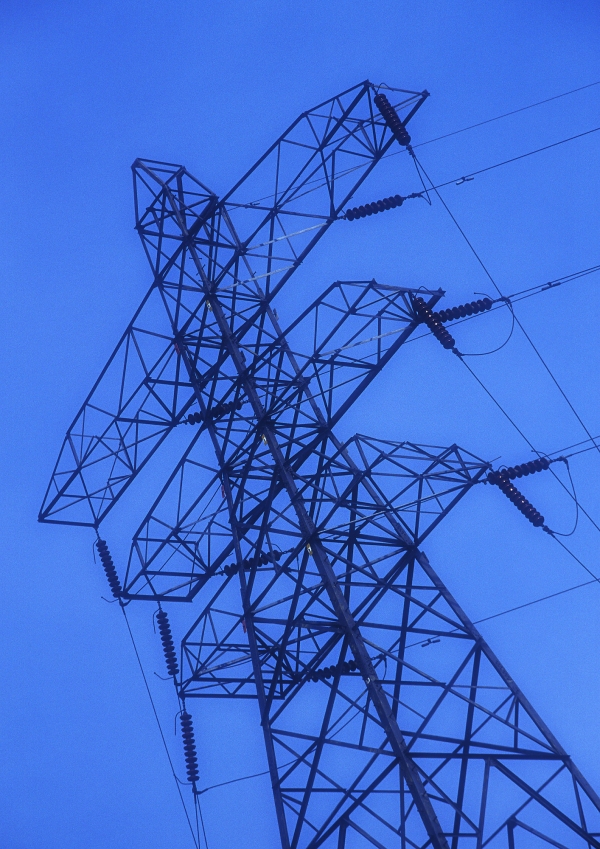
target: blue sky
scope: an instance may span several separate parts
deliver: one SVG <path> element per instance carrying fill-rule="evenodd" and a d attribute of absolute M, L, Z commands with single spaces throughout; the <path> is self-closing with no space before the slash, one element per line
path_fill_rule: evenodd
<path fill-rule="evenodd" d="M 600 79 L 597 5 L 573 0 L 466 2 L 238 2 L 45 2 L 5 0 L 0 11 L 0 47 L 2 294 L 0 392 L 3 614 L 0 618 L 0 845 L 16 849 L 119 847 L 153 849 L 192 846 L 127 634 L 117 610 L 103 601 L 105 581 L 92 556 L 92 533 L 83 529 L 37 525 L 37 512 L 64 433 L 151 280 L 134 226 L 130 163 L 139 156 L 181 163 L 221 195 L 301 111 L 364 79 L 432 93 L 410 128 L 415 144 Z M 599 263 L 598 133 L 444 189 L 444 197 L 503 292 L 513 292 Z M 600 788 L 598 701 L 600 697 L 598 586 L 590 586 L 483 624 L 480 628 L 520 686 L 596 788 Z M 587 580 L 586 573 L 547 536 L 534 530 L 500 494 L 487 487 L 473 491 L 427 542 L 426 554 L 471 617 L 477 619 Z M 430 338 L 409 345 L 344 421 L 343 436 L 356 431 L 387 438 L 460 445 L 480 456 L 509 464 L 530 459 L 530 450 L 459 363 Z M 449 304 L 462 303 L 491 285 L 440 204 L 412 203 L 395 213 L 333 228 L 291 287 L 288 317 L 334 279 L 371 279 L 392 284 L 445 288 Z M 519 304 L 518 315 L 589 430 L 599 434 L 597 329 L 600 313 L 598 274 Z M 419 155 L 435 182 L 443 182 L 600 125 L 599 86 L 422 148 Z M 518 330 L 501 353 L 469 362 L 540 451 L 555 452 L 586 435 Z M 202 717 L 201 768 L 207 785 L 265 768 L 254 704 L 213 705 Z M 206 793 L 204 806 L 210 849 L 229 847 L 242 826 L 247 849 L 271 845 L 274 825 L 265 778 Z M 125 557 L 132 532 L 157 493 L 150 476 L 106 527 L 113 550 Z M 131 614 L 166 728 L 172 729 L 173 705 L 153 673 L 163 662 L 144 608 Z M 540 476 L 527 492 L 556 529 L 571 529 L 575 507 L 560 488 Z M 574 457 L 571 467 L 578 498 L 600 524 L 599 452 Z M 460 329 L 460 347 L 473 352 L 494 348 L 509 332 L 508 317 L 500 312 Z M 568 545 L 599 575 L 599 532 L 583 518 Z M 372 197 L 417 189 L 393 158 L 371 185 Z"/>

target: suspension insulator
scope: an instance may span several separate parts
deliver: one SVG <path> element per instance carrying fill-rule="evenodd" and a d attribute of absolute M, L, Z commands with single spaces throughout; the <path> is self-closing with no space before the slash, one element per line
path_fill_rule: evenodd
<path fill-rule="evenodd" d="M 346 219 L 350 221 L 363 218 L 380 212 L 395 208 L 400 207 L 407 198 L 397 194 L 381 200 L 353 208 L 347 209 L 345 213 Z"/>
<path fill-rule="evenodd" d="M 166 612 L 160 609 L 157 614 L 157 621 L 168 672 L 172 677 L 176 677 L 179 672 L 177 657 L 168 617 Z"/>
<path fill-rule="evenodd" d="M 194 412 L 187 415 L 187 422 L 192 425 L 201 423 L 203 420 L 202 414 L 198 412 Z"/>
<path fill-rule="evenodd" d="M 374 98 L 374 102 L 397 141 L 405 147 L 409 146 L 411 141 L 411 137 L 404 126 L 396 111 L 387 98 L 383 93 L 378 93 Z"/>
<path fill-rule="evenodd" d="M 539 459 L 522 464 L 506 469 L 503 473 L 511 480 L 517 477 L 527 476 L 531 474 L 543 471 L 548 469 L 550 465 L 550 461 L 546 458 L 539 458 Z"/>
<path fill-rule="evenodd" d="M 243 404 L 243 400 L 233 401 L 222 402 L 215 405 L 209 410 L 207 412 L 208 417 L 212 419 L 216 419 L 233 411 L 242 409 Z"/>
<path fill-rule="evenodd" d="M 316 670 L 309 676 L 309 680 L 315 682 L 331 678 L 337 673 L 342 674 L 350 674 L 358 669 L 358 665 L 354 659 L 347 661 L 343 661 L 341 664 L 333 665 Z"/>
<path fill-rule="evenodd" d="M 439 319 L 429 309 L 422 298 L 417 296 L 413 300 L 415 312 L 419 320 L 427 325 L 433 334 L 440 342 L 445 349 L 450 350 L 455 347 L 455 340 L 443 326 Z"/>
<path fill-rule="evenodd" d="M 544 518 L 517 488 L 510 482 L 509 477 L 502 472 L 490 472 L 487 477 L 488 482 L 497 486 L 527 519 L 536 527 L 542 527 L 544 524 Z"/>
<path fill-rule="evenodd" d="M 104 539 L 96 539 L 96 547 L 112 593 L 116 599 L 120 598 L 122 594 L 122 587 L 106 542 Z"/>
<path fill-rule="evenodd" d="M 180 715 L 181 729 L 184 748 L 184 755 L 186 763 L 187 776 L 189 781 L 194 784 L 199 780 L 199 775 L 197 755 L 192 720 L 191 715 L 184 710 Z"/>
<path fill-rule="evenodd" d="M 272 550 L 274 551 L 267 552 L 262 556 L 266 557 L 268 563 L 276 563 L 283 555 L 285 553 L 278 550 Z"/>
<path fill-rule="evenodd" d="M 511 480 L 546 470 L 548 469 L 552 461 L 544 457 L 511 467 L 495 472 L 493 471 L 488 474 L 487 478 L 489 483 L 496 483 L 496 478 L 501 477 L 505 479 Z"/>
<path fill-rule="evenodd" d="M 433 315 L 438 321 L 444 323 L 449 321 L 467 317 L 490 310 L 493 305 L 493 301 L 489 297 L 461 305 L 440 310 L 439 312 L 434 312 Z"/>
<path fill-rule="evenodd" d="M 271 563 L 275 563 L 287 552 L 283 552 L 276 550 L 266 552 L 261 552 L 251 557 L 246 558 L 242 560 L 242 569 L 249 570 L 254 567 L 258 567 L 267 565 Z M 223 567 L 224 574 L 231 576 L 236 574 L 240 571 L 238 564 L 234 563 Z"/>

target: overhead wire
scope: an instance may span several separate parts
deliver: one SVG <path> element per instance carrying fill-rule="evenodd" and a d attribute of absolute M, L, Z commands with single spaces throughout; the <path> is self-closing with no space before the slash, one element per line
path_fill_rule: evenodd
<path fill-rule="evenodd" d="M 500 115 L 476 123 L 413 145 L 413 149 L 419 147 L 425 146 L 433 143 L 503 119 L 553 101 L 599 85 L 600 81 L 591 83 L 527 105 Z M 365 162 L 337 172 L 336 177 L 342 177 L 368 166 Z M 271 193 L 241 206 L 257 204 L 276 196 Z M 405 150 L 394 150 L 384 155 L 381 159 L 385 159 L 405 153 Z M 327 184 L 321 177 L 317 177 L 305 184 L 319 183 L 315 190 Z M 562 144 L 580 136 L 576 136 L 551 145 Z M 446 185 L 455 182 L 456 178 L 442 185 Z M 500 163 L 490 167 L 494 168 L 506 163 Z M 474 176 L 482 172 L 476 172 L 476 174 L 466 176 Z M 588 132 L 596 132 L 596 129 Z M 524 155 L 532 155 L 532 152 Z"/>
<path fill-rule="evenodd" d="M 425 175 L 436 195 L 488 278 L 498 293 L 501 299 L 505 297 L 472 243 L 452 212 L 420 162 L 419 166 Z M 552 379 L 588 437 L 594 444 L 595 448 L 600 452 L 600 447 L 575 409 L 562 388 L 524 328 L 517 316 L 515 314 L 515 320 L 521 330 L 537 356 Z M 512 425 L 527 443 L 533 452 L 540 456 L 540 454 L 516 423 L 487 388 L 456 349 L 454 349 L 460 360 Z M 600 527 L 580 503 L 576 502 L 580 511 L 586 516 L 596 529 L 600 532 Z M 549 470 L 572 499 L 573 495 L 552 469 Z M 413 160 L 417 161 L 416 153 L 412 152 Z"/>
<path fill-rule="evenodd" d="M 551 457 L 555 455 L 560 455 L 569 458 L 596 448 L 595 440 L 600 440 L 600 435 L 591 439 L 586 439 L 568 446 L 562 450 L 551 452 L 545 456 Z M 565 453 L 571 449 L 585 444 L 591 441 L 595 444 L 581 450 L 572 452 L 569 454 Z"/>
<path fill-rule="evenodd" d="M 459 181 L 465 181 L 465 179 L 471 179 L 482 174 L 503 166 L 529 157 L 592 134 L 600 131 L 600 126 L 563 139 L 491 165 L 465 174 L 458 178 Z M 457 177 L 438 184 L 431 184 L 429 191 L 435 191 L 453 184 L 457 185 Z M 426 172 L 419 161 L 419 166 L 425 175 Z"/>
<path fill-rule="evenodd" d="M 501 298 L 505 298 L 483 261 L 423 167 L 419 162 L 421 169 L 427 178 L 437 196 L 479 263 Z M 536 354 L 548 372 L 567 403 L 596 449 L 600 451 L 596 438 L 592 436 L 542 357 L 540 353 L 525 330 L 519 319 L 515 316 L 516 321 Z M 460 360 L 494 403 L 526 442 L 534 453 L 540 455 L 528 438 L 462 357 L 458 351 L 454 349 Z M 558 536 L 565 536 L 548 528 L 544 528 L 555 541 L 596 581 L 600 583 L 600 578 L 572 551 L 568 547 Z M 553 469 L 550 469 L 555 478 L 575 502 L 577 510 L 576 525 L 578 520 L 579 510 L 587 517 L 596 529 L 600 532 L 600 527 L 582 506 L 577 499 L 571 475 L 569 469 L 569 475 L 574 493 L 570 493 Z M 416 165 L 416 156 L 413 152 L 413 156 Z"/>
<path fill-rule="evenodd" d="M 493 118 L 484 120 L 455 131 L 450 132 L 434 138 L 414 145 L 413 147 L 421 147 L 462 133 L 514 115 L 545 104 L 587 89 L 600 85 L 600 81 L 596 81 L 553 96 L 499 115 Z"/>
<path fill-rule="evenodd" d="M 533 606 L 545 601 L 571 592 L 578 589 L 600 583 L 600 579 L 595 576 L 592 579 L 564 589 L 501 611 L 472 621 L 471 624 L 476 625 L 498 618 L 528 607 Z M 406 649 L 415 647 L 420 645 L 423 646 L 431 644 L 421 639 L 413 643 L 407 644 Z M 456 628 L 449 633 L 455 633 L 460 629 Z"/>
<path fill-rule="evenodd" d="M 442 204 L 479 264 L 502 299 L 504 295 L 474 246 L 440 194 L 438 188 L 434 186 L 431 179 L 420 162 L 418 166 L 432 186 L 432 189 Z M 593 440 L 592 435 L 571 402 L 537 347 L 525 329 L 522 323 L 515 313 L 515 321 L 543 366 L 588 437 Z M 411 152 L 416 164 L 417 160 L 416 153 Z M 600 445 L 595 443 L 597 448 L 600 454 Z"/>
<path fill-rule="evenodd" d="M 484 173 L 526 158 L 600 131 L 600 126 L 591 129 L 527 152 L 462 175 L 424 189 L 422 193 L 414 193 L 411 197 L 424 199 L 430 204 L 428 192 L 451 185 L 458 185 L 471 180 Z M 319 177 L 311 181 L 307 181 L 305 185 L 318 184 L 293 196 L 296 200 L 306 196 L 330 184 L 326 179 Z M 367 163 L 363 163 L 337 172 L 336 179 L 346 176 L 356 171 L 367 167 Z M 273 193 L 256 200 L 243 204 L 235 204 L 235 206 L 261 208 L 255 206 L 265 200 L 275 197 Z M 381 159 L 406 152 L 403 150 L 384 155 Z"/>
<path fill-rule="evenodd" d="M 540 293 L 560 286 L 564 284 L 581 278 L 600 271 L 600 264 L 560 277 L 554 280 L 518 291 L 506 297 L 512 302 L 519 301 Z"/>
<path fill-rule="evenodd" d="M 558 536 L 565 537 L 572 536 L 577 530 L 579 519 L 579 502 L 576 494 L 575 487 L 569 464 L 567 458 L 561 457 L 560 459 L 564 460 L 572 490 L 572 496 L 576 510 L 574 528 L 568 533 L 559 532 L 555 530 L 552 533 Z"/>
<path fill-rule="evenodd" d="M 461 350 L 461 357 L 467 357 L 488 356 L 502 350 L 510 341 L 513 335 L 516 321 L 514 310 L 509 300 L 508 299 L 506 304 L 511 312 L 511 318 L 512 318 L 510 331 L 507 337 L 500 345 L 493 349 L 483 352 L 475 352 L 467 353 Z"/>
<path fill-rule="evenodd" d="M 508 614 L 520 610 L 573 591 L 580 588 L 592 585 L 599 582 L 598 578 L 594 576 L 593 578 L 587 581 L 527 602 L 485 617 L 478 619 L 472 623 L 476 625 Z"/>
<path fill-rule="evenodd" d="M 268 769 L 263 771 L 240 777 L 212 785 L 198 791 L 198 796 L 211 790 L 226 786 L 243 781 L 266 775 L 270 773 L 270 769 Z M 283 769 L 296 762 L 296 758 L 278 766 L 278 769 Z"/>
<path fill-rule="evenodd" d="M 529 439 L 509 414 L 463 358 L 458 354 L 459 358 L 464 365 L 476 381 L 513 427 L 521 436 L 533 452 L 539 457 L 545 456 L 536 449 Z M 551 467 L 550 471 L 560 485 L 575 502 L 579 511 L 584 514 L 597 531 L 600 532 L 600 526 L 578 500 L 574 496 L 565 485 Z M 593 447 L 598 447 L 595 443 Z"/>

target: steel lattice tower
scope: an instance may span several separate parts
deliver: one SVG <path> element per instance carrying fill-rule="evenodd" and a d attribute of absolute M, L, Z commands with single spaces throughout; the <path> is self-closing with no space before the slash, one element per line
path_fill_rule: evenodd
<path fill-rule="evenodd" d="M 459 447 L 436 448 L 359 436 L 342 443 L 334 427 L 419 325 L 417 295 L 432 308 L 443 294 L 360 281 L 334 283 L 286 329 L 281 326 L 273 300 L 396 140 L 408 147 L 406 126 L 428 94 L 396 90 L 394 115 L 382 109 L 368 80 L 301 115 L 239 182 L 221 200 L 179 165 L 139 160 L 133 163 L 136 225 L 152 269 L 152 286 L 66 435 L 39 519 L 96 528 L 174 428 L 187 423 L 192 435 L 188 448 L 134 536 L 129 563 L 115 586 L 122 603 L 144 599 L 169 610 L 181 653 L 170 664 L 180 700 L 187 708 L 201 698 L 250 698 L 258 701 L 282 848 L 378 849 L 520 847 L 600 848 L 600 801 L 433 570 L 420 547 L 429 533 L 491 467 Z M 440 642 L 435 652 L 415 651 L 415 646 Z"/>

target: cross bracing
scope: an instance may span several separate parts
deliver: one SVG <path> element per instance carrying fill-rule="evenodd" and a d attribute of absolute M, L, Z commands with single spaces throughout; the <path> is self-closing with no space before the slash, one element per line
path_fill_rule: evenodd
<path fill-rule="evenodd" d="M 455 446 L 444 448 L 358 436 L 342 442 L 334 427 L 419 326 L 418 296 L 432 310 L 444 291 L 382 285 L 376 281 L 336 281 L 285 328 L 273 302 L 395 140 L 375 103 L 376 89 L 367 81 L 302 115 L 230 192 L 219 198 L 179 165 L 137 160 L 133 167 L 137 227 L 153 273 L 150 290 L 68 432 L 39 517 L 44 521 L 90 525 L 96 529 L 174 428 L 186 427 L 190 444 L 135 533 L 119 596 L 122 604 L 145 599 L 168 608 L 180 653 L 174 677 L 180 704 L 188 711 L 203 698 L 244 698 L 258 701 L 282 849 L 395 847 L 452 848 L 600 847 L 600 801 L 431 567 L 421 545 L 453 506 L 485 478 L 490 464 Z M 404 128 L 424 101 L 427 93 L 395 92 L 396 109 Z"/>

